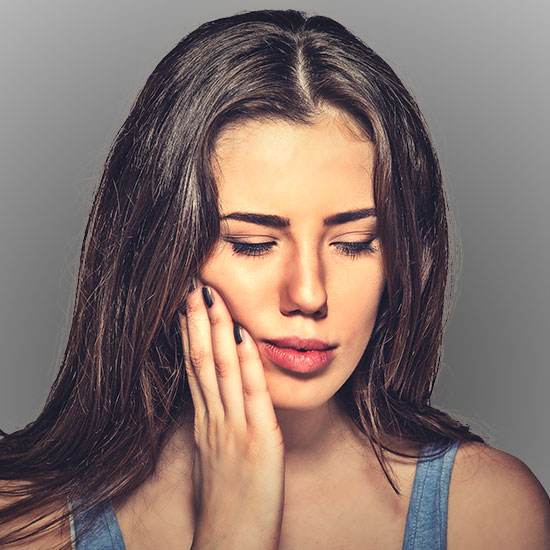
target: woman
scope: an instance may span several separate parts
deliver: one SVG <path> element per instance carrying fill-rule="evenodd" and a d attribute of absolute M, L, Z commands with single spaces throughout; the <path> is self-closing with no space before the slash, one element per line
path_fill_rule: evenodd
<path fill-rule="evenodd" d="M 292 11 L 260 11 L 208 22 L 183 39 L 158 65 L 138 97 L 109 154 L 86 230 L 73 319 L 63 363 L 43 412 L 33 424 L 3 438 L 0 447 L 2 511 L 0 546 L 8 548 L 125 548 L 262 549 L 355 548 L 546 548 L 550 542 L 548 496 L 522 461 L 487 445 L 466 427 L 429 404 L 437 371 L 447 297 L 448 255 L 447 208 L 436 156 L 415 102 L 386 63 L 337 22 Z"/>

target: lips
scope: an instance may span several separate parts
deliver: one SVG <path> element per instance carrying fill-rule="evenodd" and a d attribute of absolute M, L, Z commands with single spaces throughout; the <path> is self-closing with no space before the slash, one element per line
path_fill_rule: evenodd
<path fill-rule="evenodd" d="M 264 352 L 271 361 L 283 369 L 299 373 L 311 373 L 319 370 L 325 367 L 331 362 L 334 357 L 334 346 L 322 341 L 314 339 L 303 339 L 296 337 L 288 337 L 280 339 L 263 341 L 261 346 Z"/>
<path fill-rule="evenodd" d="M 315 339 L 304 339 L 292 336 L 274 340 L 264 340 L 270 344 L 282 348 L 289 348 L 306 351 L 317 350 L 321 351 L 335 348 L 335 345 L 331 345 L 323 341 Z"/>

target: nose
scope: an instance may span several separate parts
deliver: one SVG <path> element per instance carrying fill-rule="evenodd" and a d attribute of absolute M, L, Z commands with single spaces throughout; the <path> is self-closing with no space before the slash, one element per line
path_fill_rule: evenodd
<path fill-rule="evenodd" d="M 296 252 L 288 261 L 285 268 L 280 295 L 280 310 L 283 315 L 301 314 L 321 319 L 327 315 L 327 296 L 324 266 L 317 254 Z"/>

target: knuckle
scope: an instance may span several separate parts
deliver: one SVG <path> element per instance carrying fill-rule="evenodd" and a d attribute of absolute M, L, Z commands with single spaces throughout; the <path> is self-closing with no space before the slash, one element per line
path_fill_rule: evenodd
<path fill-rule="evenodd" d="M 185 311 L 188 318 L 195 313 L 201 310 L 201 305 L 199 301 L 198 300 L 188 299 L 186 305 Z"/>
<path fill-rule="evenodd" d="M 263 394 L 267 391 L 267 388 L 263 386 L 259 385 L 253 385 L 255 386 L 243 384 L 243 393 L 245 397 L 252 398 L 257 397 Z"/>
<path fill-rule="evenodd" d="M 210 355 L 207 351 L 202 348 L 192 348 L 189 352 L 189 358 L 193 366 L 198 370 L 204 366 L 209 359 Z"/>
<path fill-rule="evenodd" d="M 206 424 L 206 440 L 207 444 L 210 449 L 215 449 L 217 446 L 219 440 L 220 432 L 219 426 L 220 424 L 217 418 L 209 414 Z"/>
<path fill-rule="evenodd" d="M 209 315 L 210 322 L 212 326 L 218 326 L 223 325 L 223 324 L 225 320 L 223 316 L 217 311 L 211 311 L 210 310 Z"/>
<path fill-rule="evenodd" d="M 196 447 L 203 453 L 209 453 L 216 450 L 217 446 L 218 436 L 219 433 L 217 420 L 211 415 L 206 414 L 201 418 L 200 422 L 196 422 L 194 428 L 194 439 Z"/>
<path fill-rule="evenodd" d="M 232 366 L 230 362 L 230 361 L 223 359 L 222 360 L 218 359 L 215 363 L 216 372 L 218 377 L 220 378 L 224 378 L 228 377 L 232 370 Z"/>

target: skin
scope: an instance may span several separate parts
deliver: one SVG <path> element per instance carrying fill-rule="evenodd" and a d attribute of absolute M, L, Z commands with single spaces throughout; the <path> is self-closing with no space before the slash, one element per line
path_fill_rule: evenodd
<path fill-rule="evenodd" d="M 219 417 L 215 434 L 195 416 L 194 441 L 211 460 L 202 459 L 202 481 L 190 487 L 189 456 L 193 443 L 186 429 L 167 448 L 156 479 L 142 490 L 143 499 L 153 503 L 163 485 L 170 497 L 156 498 L 158 512 L 172 519 L 174 539 L 165 538 L 165 547 L 193 540 L 193 549 L 222 548 L 227 539 L 216 535 L 231 533 L 235 547 L 243 548 L 251 539 L 253 548 L 401 548 L 416 463 L 390 458 L 402 495 L 394 495 L 366 446 L 334 405 L 334 394 L 354 370 L 371 333 L 384 286 L 382 252 L 376 240 L 376 218 L 368 218 L 326 228 L 322 220 L 335 213 L 374 206 L 371 144 L 358 139 L 340 117 L 327 117 L 314 126 L 251 122 L 222 134 L 216 147 L 219 191 L 222 215 L 238 212 L 272 213 L 289 219 L 289 228 L 276 229 L 231 219 L 224 225 L 218 246 L 203 265 L 198 283 L 211 287 L 214 305 L 207 309 L 196 291 L 189 297 L 188 318 L 181 318 L 185 347 L 195 368 L 188 370 L 194 402 L 200 402 L 201 417 Z M 458 448 L 450 486 L 448 549 L 547 548 L 549 541 L 549 497 L 529 469 L 515 457 L 486 445 L 467 443 Z M 320 338 L 338 346 L 330 367 L 312 376 L 295 376 L 278 368 L 264 355 L 261 341 L 291 335 Z M 228 240 L 252 243 L 274 243 L 262 256 L 248 256 L 236 253 Z M 197 494 L 217 503 L 212 515 L 190 514 L 183 518 L 172 511 L 196 508 Z M 372 249 L 352 259 L 340 243 L 372 240 Z M 245 496 L 236 485 L 209 494 L 203 488 L 239 478 L 251 491 Z M 137 532 L 136 524 L 122 507 L 119 514 L 125 539 Z M 244 326 L 244 340 L 236 349 L 230 335 L 233 320 Z M 228 442 L 242 453 L 231 472 L 225 459 Z M 217 366 L 197 363 L 197 348 L 211 352 Z M 155 533 L 151 541 L 159 542 L 162 532 L 154 522 L 138 534 Z M 245 469 L 251 440 L 260 451 Z M 128 548 L 142 548 L 136 535 Z M 213 478 L 220 470 L 232 474 Z M 411 451 L 404 441 L 401 450 Z"/>
<path fill-rule="evenodd" d="M 326 117 L 314 126 L 300 126 L 279 122 L 251 122 L 223 133 L 217 143 L 215 164 L 222 216 L 237 212 L 273 214 L 289 219 L 289 228 L 274 228 L 228 218 L 223 222 L 218 246 L 202 267 L 200 274 L 202 282 L 214 288 L 222 297 L 233 319 L 244 327 L 258 345 L 269 391 L 284 438 L 286 465 L 300 469 L 314 457 L 325 456 L 345 426 L 333 403 L 333 396 L 355 369 L 371 334 L 385 282 L 380 248 L 376 236 L 376 216 L 327 227 L 323 225 L 323 219 L 337 213 L 375 206 L 372 180 L 373 150 L 371 143 L 357 139 L 340 118 Z M 292 335 L 320 339 L 337 346 L 335 357 L 327 369 L 313 375 L 295 375 L 278 367 L 265 354 L 261 341 Z M 229 240 L 250 243 L 274 243 L 273 247 L 256 256 L 236 252 Z M 359 243 L 371 240 L 372 249 L 351 256 L 340 243 Z"/>
<path fill-rule="evenodd" d="M 314 126 L 293 126 L 283 123 L 250 123 L 222 134 L 217 149 L 218 182 L 223 214 L 239 211 L 268 213 L 288 217 L 291 226 L 283 231 L 229 219 L 216 249 L 203 265 L 199 283 L 211 286 L 215 305 L 206 309 L 199 288 L 188 297 L 188 317 L 180 316 L 186 351 L 198 346 L 214 352 L 218 374 L 212 363 L 189 371 L 193 399 L 204 408 L 200 396 L 209 395 L 212 415 L 222 404 L 235 428 L 244 409 L 249 427 L 254 424 L 265 452 L 252 457 L 247 470 L 239 456 L 231 465 L 233 471 L 209 484 L 211 488 L 227 483 L 211 500 L 227 506 L 210 518 L 224 538 L 230 531 L 238 542 L 227 547 L 245 548 L 248 541 L 258 550 L 250 531 L 259 525 L 258 536 L 265 533 L 263 522 L 276 507 L 276 486 L 267 482 L 281 481 L 279 434 L 284 438 L 284 518 L 278 550 L 350 548 L 400 549 L 416 464 L 388 456 L 402 494 L 395 495 L 365 445 L 334 406 L 333 396 L 353 371 L 369 338 L 384 285 L 381 250 L 373 240 L 374 250 L 351 259 L 335 244 L 363 240 L 375 235 L 375 219 L 358 220 L 345 225 L 323 228 L 324 216 L 373 205 L 371 146 L 353 136 L 340 118 L 327 117 Z M 529 468 L 513 455 L 476 442 L 459 445 L 450 481 L 447 550 L 541 550 L 550 548 L 550 502 L 547 494 Z M 123 500 L 113 501 L 127 550 L 190 548 L 196 534 L 195 493 L 191 468 L 194 440 L 193 422 L 176 430 L 162 451 L 154 474 Z M 262 353 L 261 340 L 288 335 L 320 338 L 337 345 L 335 358 L 326 370 L 310 377 L 296 376 L 282 371 Z M 236 255 L 224 237 L 234 240 L 277 243 L 265 256 Z M 67 525 L 62 533 L 47 533 L 18 547 L 36 550 L 50 548 L 69 540 Z M 211 539 L 211 524 L 193 549 L 224 548 Z M 209 470 L 215 475 L 228 465 L 226 452 L 219 452 Z M 237 346 L 232 335 L 232 319 L 245 326 L 244 341 Z M 236 491 L 252 485 L 257 484 L 235 504 Z M 217 378 L 222 361 L 226 360 L 225 376 Z M 239 438 L 229 437 L 234 450 Z M 243 387 L 257 391 L 243 395 Z M 275 419 L 281 431 L 272 431 Z M 234 531 L 240 521 L 245 530 Z M 257 498 L 247 509 L 248 499 Z"/>
<path fill-rule="evenodd" d="M 343 449 L 348 446 L 345 417 L 335 407 L 334 394 L 350 376 L 361 357 L 372 331 L 384 286 L 383 260 L 377 238 L 373 185 L 373 147 L 368 141 L 359 139 L 337 118 L 325 118 L 312 127 L 254 121 L 225 130 L 216 145 L 215 165 L 223 225 L 217 246 L 203 263 L 200 272 L 201 294 L 197 289 L 188 296 L 186 315 L 181 315 L 186 368 L 195 408 L 193 433 L 196 450 L 192 473 L 196 514 L 193 548 L 204 550 L 223 547 L 275 549 L 288 527 L 282 530 L 283 508 L 290 509 L 284 484 L 306 471 L 318 473 L 338 457 L 345 460 Z M 333 358 L 324 368 L 305 375 L 286 370 L 268 356 L 265 341 L 289 336 L 318 339 L 333 347 Z M 243 327 L 243 341 L 237 346 L 231 336 L 233 321 Z M 277 217 L 279 223 L 251 221 L 250 216 Z"/>

